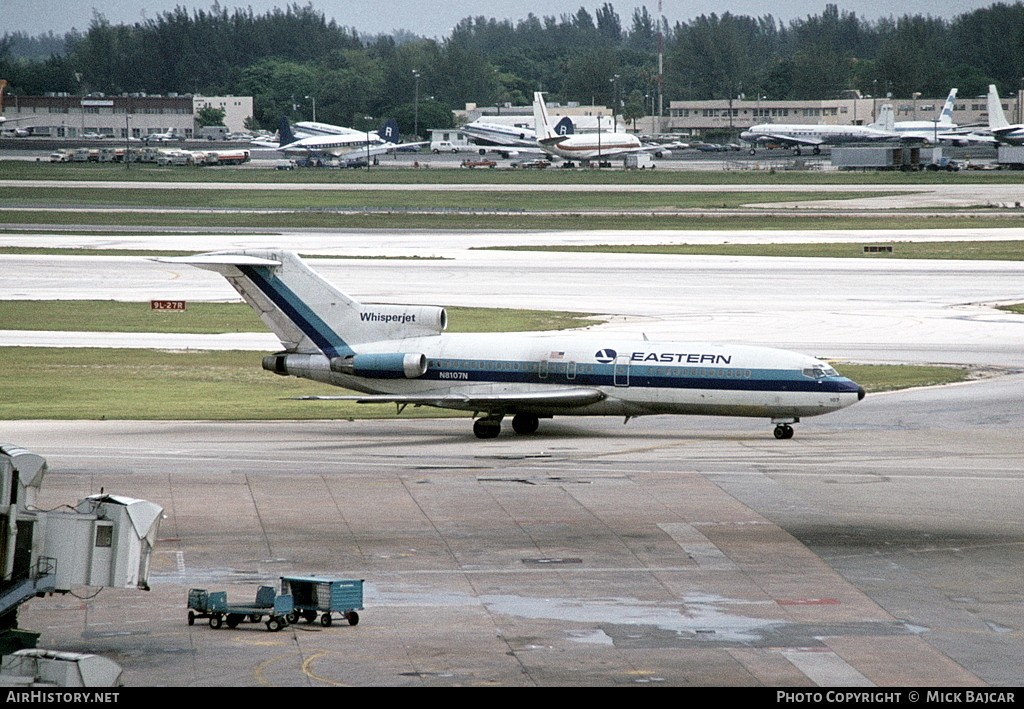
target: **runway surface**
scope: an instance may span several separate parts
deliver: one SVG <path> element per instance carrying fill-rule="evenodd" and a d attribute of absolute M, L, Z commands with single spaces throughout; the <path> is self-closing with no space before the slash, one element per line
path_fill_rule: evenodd
<path fill-rule="evenodd" d="M 100 490 L 153 500 L 166 508 L 150 592 L 108 590 L 89 600 L 66 597 L 31 601 L 20 624 L 42 632 L 41 646 L 102 653 L 121 663 L 133 685 L 510 685 L 1015 686 L 1024 681 L 1024 470 L 1020 440 L 1024 375 L 1013 374 L 971 384 L 873 396 L 846 410 L 801 422 L 792 441 L 775 441 L 768 422 L 713 418 L 554 419 L 537 434 L 477 441 L 466 419 L 292 422 L 4 422 L 4 439 L 45 456 L 51 462 L 40 507 L 69 503 Z M 611 316 L 588 337 L 628 334 L 777 345 L 817 355 L 892 361 L 950 362 L 1022 369 L 1021 318 L 989 308 L 988 303 L 1024 300 L 1019 262 L 884 261 L 540 254 L 467 250 L 468 245 L 509 243 L 510 233 L 294 234 L 151 237 L 186 248 L 215 249 L 256 242 L 327 254 L 366 252 L 439 257 L 419 260 L 312 260 L 312 266 L 351 294 L 380 301 L 569 309 Z M 235 295 L 219 276 L 131 257 L 0 256 L 0 285 L 8 298 L 224 299 Z M 297 626 L 274 635 L 253 624 L 229 631 L 185 624 L 185 596 L 191 586 L 225 591 L 241 600 L 287 573 L 365 578 L 367 607 L 356 627 Z M 148 237 L 81 234 L 71 237 L 3 235 L 0 242 L 69 238 L 92 244 L 152 243 Z M 3 344 L 31 344 L 28 333 L 6 330 Z M 74 337 L 117 344 L 96 333 Z M 856 242 L 854 232 L 826 237 Z"/>

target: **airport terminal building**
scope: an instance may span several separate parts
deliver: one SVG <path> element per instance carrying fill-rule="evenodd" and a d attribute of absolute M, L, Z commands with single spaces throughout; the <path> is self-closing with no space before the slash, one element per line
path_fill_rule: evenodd
<path fill-rule="evenodd" d="M 830 125 L 868 125 L 874 122 L 881 106 L 892 103 L 896 121 L 931 121 L 937 118 L 947 97 L 927 98 L 916 96 L 909 99 L 862 97 L 855 91 L 840 98 L 821 100 L 770 100 L 745 97 L 734 99 L 671 101 L 664 117 L 648 116 L 626 123 L 619 115 L 614 125 L 619 129 L 644 135 L 671 134 L 699 137 L 710 135 L 737 134 L 753 126 L 764 123 Z M 532 127 L 532 107 L 482 107 L 467 103 L 465 111 L 456 113 L 459 120 L 467 123 L 477 119 L 493 122 Z M 602 117 L 605 127 L 612 110 L 603 106 L 589 106 L 548 104 L 551 116 L 570 115 L 580 132 L 596 130 L 597 117 Z M 960 126 L 987 125 L 987 98 L 983 95 L 975 97 L 958 96 L 953 108 L 953 122 Z M 1003 111 L 1011 122 L 1024 123 L 1024 102 L 1018 96 L 1002 99 Z"/>
<path fill-rule="evenodd" d="M 667 116 L 658 119 L 641 119 L 638 123 L 638 131 L 644 133 L 673 133 L 698 136 L 711 132 L 718 133 L 739 132 L 752 126 L 765 123 L 831 125 L 869 125 L 875 121 L 880 107 L 892 103 L 896 121 L 935 121 L 947 97 L 902 99 L 881 97 L 875 98 L 852 95 L 843 98 L 823 100 L 772 101 L 754 99 L 671 101 Z M 953 122 L 958 125 L 986 125 L 988 116 L 986 97 L 958 97 L 953 108 Z M 1020 122 L 1020 100 L 1015 98 L 1003 98 L 1003 111 L 1011 121 Z"/>
<path fill-rule="evenodd" d="M 173 128 L 176 134 L 191 138 L 196 132 L 195 115 L 205 106 L 225 109 L 225 125 L 233 132 L 245 131 L 245 121 L 253 115 L 253 100 L 251 96 L 212 97 L 187 95 L 179 96 L 150 96 L 149 95 L 104 96 L 100 95 L 80 96 L 61 95 L 47 96 L 6 96 L 4 103 L 4 116 L 9 119 L 22 119 L 15 124 L 19 130 L 28 129 L 32 135 L 42 135 L 54 138 L 79 138 L 89 135 L 112 136 L 119 139 L 133 138 L 141 139 L 150 134 L 163 133 Z"/>

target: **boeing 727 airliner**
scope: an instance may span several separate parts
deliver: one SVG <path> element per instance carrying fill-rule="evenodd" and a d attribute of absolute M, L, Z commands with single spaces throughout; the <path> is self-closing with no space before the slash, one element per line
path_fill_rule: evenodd
<path fill-rule="evenodd" d="M 480 438 L 497 437 L 503 417 L 512 415 L 512 428 L 521 435 L 535 432 L 542 417 L 612 414 L 631 418 L 654 413 L 759 417 L 772 420 L 776 439 L 792 438 L 794 424 L 804 417 L 834 412 L 864 398 L 864 389 L 820 360 L 797 353 L 762 347 L 694 342 L 604 340 L 568 334 L 445 334 L 447 314 L 441 307 L 364 304 L 353 300 L 315 273 L 295 253 L 273 250 L 246 250 L 157 259 L 165 263 L 186 264 L 221 273 L 278 336 L 285 350 L 263 358 L 263 368 L 278 374 L 305 378 L 365 393 L 311 398 L 422 405 L 476 412 L 473 433 Z"/>

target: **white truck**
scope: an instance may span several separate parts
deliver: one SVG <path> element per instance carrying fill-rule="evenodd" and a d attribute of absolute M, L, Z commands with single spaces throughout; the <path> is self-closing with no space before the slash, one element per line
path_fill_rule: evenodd
<path fill-rule="evenodd" d="M 433 141 L 430 145 L 430 151 L 436 154 L 446 152 L 457 153 L 459 148 L 450 141 Z"/>

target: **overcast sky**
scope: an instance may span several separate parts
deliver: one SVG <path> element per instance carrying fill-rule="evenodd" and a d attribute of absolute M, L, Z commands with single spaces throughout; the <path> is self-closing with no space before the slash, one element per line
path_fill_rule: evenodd
<path fill-rule="evenodd" d="M 418 0 L 387 0 L 382 4 L 358 0 L 312 0 L 312 6 L 340 25 L 354 28 L 361 33 L 375 34 L 403 30 L 429 37 L 445 38 L 460 19 L 479 15 L 517 21 L 532 13 L 538 16 L 572 14 L 583 6 L 592 14 L 605 0 L 507 0 L 497 3 L 482 3 L 477 0 L 451 0 L 434 5 Z M 22 30 L 33 36 L 51 31 L 59 35 L 73 28 L 86 31 L 96 10 L 114 24 L 130 24 L 152 18 L 177 6 L 208 9 L 214 3 L 191 0 L 0 0 L 0 34 Z M 824 0 L 791 0 L 781 3 L 766 3 L 761 0 L 663 0 L 662 13 L 671 23 L 688 20 L 703 14 L 731 12 L 735 14 L 758 16 L 769 14 L 784 21 L 821 13 L 825 6 Z M 950 18 L 970 10 L 991 5 L 994 0 L 858 0 L 854 2 L 837 2 L 841 11 L 855 11 L 861 18 L 873 20 L 881 17 L 920 14 Z M 651 14 L 657 14 L 658 1 L 619 0 L 611 2 L 627 29 L 634 9 L 645 4 Z M 222 0 L 221 5 L 228 8 L 250 7 L 260 15 L 273 7 L 286 7 L 290 2 L 270 0 Z M 298 0 L 303 7 L 308 0 Z"/>

